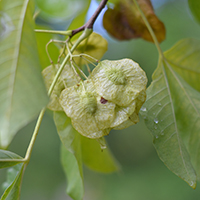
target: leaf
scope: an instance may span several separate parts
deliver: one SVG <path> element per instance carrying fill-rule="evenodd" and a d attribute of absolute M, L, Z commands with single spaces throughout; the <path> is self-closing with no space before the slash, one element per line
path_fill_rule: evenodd
<path fill-rule="evenodd" d="M 95 140 L 89 139 L 80 135 L 73 127 L 71 124 L 71 120 L 66 116 L 64 112 L 60 112 L 56 111 L 58 112 L 54 112 L 54 119 L 57 129 L 60 138 L 62 142 L 61 153 L 61 158 L 63 167 L 68 180 L 67 192 L 72 198 L 77 199 L 82 199 L 83 195 L 83 181 L 82 162 L 87 165 L 91 169 L 100 172 L 106 173 L 113 172 L 119 169 L 119 165 L 118 164 L 113 157 L 109 149 L 108 148 L 101 151 L 100 144 Z"/>
<path fill-rule="evenodd" d="M 198 92 L 190 86 L 177 74 L 171 69 L 173 68 L 167 67 L 169 68 L 168 75 L 170 84 L 174 84 L 169 87 L 173 88 L 171 90 L 172 96 L 174 103 L 176 118 L 177 122 L 177 126 L 179 130 L 181 135 L 185 142 L 190 154 L 191 159 L 197 174 L 198 178 L 200 178 L 200 165 L 199 161 L 200 139 L 200 93 Z"/>
<path fill-rule="evenodd" d="M 21 158 L 22 159 L 23 159 L 22 157 L 12 152 L 4 150 L 0 150 L 0 168 L 4 168 L 13 166 L 22 162 Z"/>
<path fill-rule="evenodd" d="M 91 139 L 85 137 L 81 137 L 82 156 L 84 164 L 93 170 L 104 173 L 108 173 L 113 172 L 119 170 L 119 166 L 116 160 L 115 160 L 108 147 L 105 149 L 101 150 L 100 146 L 97 140 Z"/>
<path fill-rule="evenodd" d="M 82 160 L 81 153 L 81 145 L 80 134 L 72 127 L 70 118 L 67 117 L 64 112 L 54 112 L 54 119 L 57 129 L 58 133 L 63 145 L 62 144 L 61 151 L 61 159 L 62 163 L 67 179 L 68 179 L 67 192 L 69 196 L 76 200 L 82 199 L 84 191 L 83 184 Z"/>
<path fill-rule="evenodd" d="M 164 54 L 170 64 L 173 68 L 179 75 L 175 73 L 169 75 L 173 82 L 172 93 L 175 97 L 174 98 L 175 111 L 177 116 L 177 125 L 182 135 L 182 137 L 187 147 L 190 154 L 191 159 L 196 171 L 198 179 L 200 178 L 199 148 L 200 136 L 199 134 L 200 130 L 200 93 L 195 90 L 200 91 L 199 78 L 200 80 L 200 71 L 199 67 L 200 63 L 199 57 L 200 53 L 200 40 L 196 39 L 189 39 L 180 40 L 176 45 L 166 52 Z M 189 83 L 190 85 L 186 84 Z M 174 83 L 177 82 L 177 84 Z"/>
<path fill-rule="evenodd" d="M 68 0 L 64 0 L 66 1 L 60 0 L 36 0 L 36 4 L 37 6 L 41 11 L 40 16 L 52 22 L 52 21 L 60 18 L 64 20 L 70 19 L 73 17 L 83 9 L 84 9 L 86 0 L 72 0 L 74 1 Z"/>
<path fill-rule="evenodd" d="M 23 164 L 19 164 L 13 167 L 8 169 L 7 174 L 7 180 L 4 184 L 3 186 L 6 188 L 7 188 L 4 192 L 2 196 L 1 195 L 1 200 L 19 200 L 20 196 L 21 188 L 22 178 L 24 170 L 24 166 Z"/>
<path fill-rule="evenodd" d="M 184 123 L 181 118 L 192 118 L 193 114 L 193 110 L 190 110 L 192 103 L 195 99 L 191 100 L 196 94 L 192 94 L 188 94 L 188 87 L 191 87 L 187 83 L 175 73 L 170 65 L 164 61 L 160 60 L 157 68 L 153 75 L 153 81 L 147 91 L 147 100 L 141 110 L 141 114 L 142 114 L 145 120 L 146 125 L 151 131 L 154 138 L 154 145 L 157 151 L 160 158 L 172 172 L 173 172 L 188 183 L 192 188 L 196 188 L 196 175 L 193 166 L 192 166 L 189 154 L 183 142 L 182 137 L 183 134 L 180 128 Z M 176 110 L 181 107 L 183 113 L 181 114 Z M 195 92 L 192 89 L 191 92 Z"/>
<path fill-rule="evenodd" d="M 132 0 L 118 0 L 120 1 L 115 4 L 114 8 L 108 8 L 104 15 L 103 20 L 103 25 L 109 34 L 115 38 L 119 40 L 128 40 L 136 38 L 142 38 L 145 40 L 153 42 L 153 40 L 141 16 L 139 11 Z M 165 39 L 165 28 L 163 23 L 158 19 L 153 10 L 150 0 L 137 0 L 138 3 L 141 9 L 146 17 L 154 32 L 156 36 L 158 41 L 161 42 Z"/>
<path fill-rule="evenodd" d="M 54 39 L 55 35 L 47 33 L 40 33 L 36 32 L 37 47 L 39 55 L 40 61 L 42 68 L 43 69 L 50 65 L 51 64 L 49 59 L 47 55 L 46 48 L 47 43 L 52 39 Z M 53 62 L 56 63 L 59 55 L 59 50 L 57 46 L 53 43 L 48 46 L 48 51 L 50 55 Z M 50 28 L 37 25 L 36 28 L 37 29 L 41 29 L 50 30 L 48 29 Z"/>
<path fill-rule="evenodd" d="M 36 41 L 34 31 L 34 26 L 32 17 L 34 8 L 33 1 L 23 0 L 2 0 L 0 3 L 1 12 L 7 20 L 1 20 L 3 27 L 12 26 L 8 31 L 3 29 L 3 36 L 0 41 L 0 86 L 1 84 L 0 93 L 0 125 L 1 129 L 0 134 L 0 147 L 5 148 L 7 147 L 18 130 L 35 118 L 41 109 L 47 104 L 48 100 L 45 87 L 43 82 L 37 50 Z M 9 19 L 9 25 L 6 23 Z"/>
<path fill-rule="evenodd" d="M 182 40 L 177 43 L 170 49 L 164 53 L 165 56 L 170 64 L 177 73 L 188 83 L 194 88 L 199 91 L 200 91 L 200 86 L 199 82 L 200 78 L 200 61 L 199 57 L 200 53 L 200 40 L 192 38 L 188 38 Z"/>
<path fill-rule="evenodd" d="M 200 6 L 200 1 L 194 0 L 188 0 L 188 3 L 191 11 L 194 17 L 198 22 L 199 24 L 200 22 L 200 12 L 199 14 Z"/>
<path fill-rule="evenodd" d="M 75 200 L 81 200 L 83 197 L 84 190 L 83 187 L 83 178 L 81 174 L 80 173 L 80 169 L 78 165 L 78 163 L 74 155 L 69 151 L 68 151 L 64 145 L 61 145 L 61 161 L 66 177 L 68 181 L 67 188 L 67 190 L 66 190 L 69 196 Z"/>

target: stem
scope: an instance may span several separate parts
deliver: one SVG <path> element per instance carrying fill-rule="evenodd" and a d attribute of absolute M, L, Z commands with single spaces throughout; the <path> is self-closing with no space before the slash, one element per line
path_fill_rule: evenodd
<path fill-rule="evenodd" d="M 48 91 L 48 95 L 50 96 L 52 92 L 59 77 L 66 63 L 69 59 L 70 57 L 70 55 L 69 52 L 63 61 L 55 76 L 53 81 Z M 82 34 L 74 44 L 71 49 L 70 52 L 73 53 L 73 52 L 80 43 L 91 34 L 93 30 L 91 29 L 85 29 L 85 30 Z"/>
<path fill-rule="evenodd" d="M 33 20 L 35 20 L 40 13 L 42 11 L 39 9 L 37 10 L 36 10 L 33 16 Z"/>
<path fill-rule="evenodd" d="M 89 78 L 85 75 L 85 74 L 75 62 L 72 60 L 72 64 L 73 66 L 73 62 L 75 63 L 74 64 L 79 71 L 86 80 Z"/>
<path fill-rule="evenodd" d="M 24 161 L 28 164 L 30 159 L 34 144 L 39 131 L 40 126 L 46 109 L 46 107 L 42 109 L 39 115 L 34 131 L 30 142 L 26 153 Z M 69 54 L 65 57 L 65 58 L 56 74 L 56 75 L 49 89 L 48 93 L 49 97 L 53 91 L 53 90 L 58 79 L 66 63 L 70 57 Z M 82 41 L 86 38 L 92 33 L 92 29 L 86 29 L 78 39 L 74 45 L 72 46 L 71 51 L 72 53 L 75 49 L 79 44 Z"/>
<path fill-rule="evenodd" d="M 157 48 L 158 52 L 163 60 L 164 58 L 164 56 L 161 48 L 160 47 L 159 43 L 154 33 L 154 32 L 147 19 L 143 12 L 139 6 L 137 2 L 137 0 L 133 0 L 140 13 L 143 20 L 152 37 Z"/>
<path fill-rule="evenodd" d="M 44 115 L 46 108 L 43 108 L 40 113 L 35 127 L 32 137 L 30 142 L 25 156 L 25 160 L 27 164 L 28 164 L 28 163 L 30 159 L 31 154 L 33 149 L 34 144 L 39 131 L 40 126 L 42 121 L 42 119 Z"/>
<path fill-rule="evenodd" d="M 36 32 L 51 33 L 64 35 L 68 35 L 70 38 L 72 37 L 79 32 L 84 30 L 84 32 L 82 34 L 74 44 L 71 49 L 70 51 L 73 53 L 73 52 L 79 44 L 93 32 L 93 25 L 96 19 L 101 11 L 105 6 L 108 0 L 102 0 L 99 6 L 95 12 L 86 24 L 79 28 L 72 31 L 71 30 L 67 31 L 61 31 L 41 30 L 35 30 Z M 31 140 L 27 149 L 25 157 L 23 160 L 26 164 L 26 166 L 28 165 L 31 155 L 36 138 L 38 134 L 41 123 L 46 109 L 46 107 L 42 109 L 40 113 L 34 130 Z M 68 54 L 63 61 L 55 76 L 53 81 L 48 91 L 48 92 L 49 97 L 52 93 L 58 79 L 66 63 L 69 59 L 70 58 L 70 54 Z"/>
<path fill-rule="evenodd" d="M 86 28 L 93 28 L 93 25 L 99 15 L 101 11 L 105 6 L 107 4 L 108 0 L 102 0 L 99 5 L 95 12 L 86 24 L 85 23 Z"/>
<path fill-rule="evenodd" d="M 109 0 L 102 0 L 99 5 L 95 12 L 89 20 L 82 26 L 74 30 L 72 30 L 72 36 L 76 34 L 81 31 L 82 31 L 87 28 L 88 29 L 93 29 L 93 27 L 94 23 L 102 10 L 105 6 L 108 1 Z"/>
<path fill-rule="evenodd" d="M 35 32 L 44 33 L 58 34 L 68 36 L 72 36 L 72 30 L 62 31 L 47 30 L 37 29 L 35 29 Z"/>

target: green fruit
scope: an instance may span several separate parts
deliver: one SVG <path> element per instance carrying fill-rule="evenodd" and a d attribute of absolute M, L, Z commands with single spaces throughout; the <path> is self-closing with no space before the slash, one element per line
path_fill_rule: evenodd
<path fill-rule="evenodd" d="M 67 116 L 71 118 L 73 126 L 78 132 L 84 136 L 91 138 L 99 138 L 103 136 L 108 134 L 111 129 L 110 126 L 113 121 L 115 117 L 115 104 L 111 102 L 105 101 L 104 100 L 102 104 L 102 98 L 96 93 L 93 82 L 90 80 L 86 80 L 75 86 L 63 90 L 60 96 L 60 103 Z"/>
<path fill-rule="evenodd" d="M 63 70 L 58 80 L 50 97 L 50 101 L 47 107 L 51 110 L 56 111 L 61 111 L 63 110 L 59 102 L 59 97 L 61 93 L 62 90 L 66 88 L 64 87 L 70 87 L 78 83 L 79 81 L 78 77 L 76 76 L 74 72 L 69 65 L 66 65 Z M 42 71 L 42 72 L 47 90 L 49 89 L 52 82 L 54 78 L 59 67 L 59 65 L 55 65 L 55 69 L 52 65 L 47 67 Z"/>
<path fill-rule="evenodd" d="M 146 90 L 147 78 L 145 73 L 136 62 L 135 62 L 130 59 L 123 59 L 121 60 L 113 61 L 105 60 L 99 63 L 93 71 L 90 77 L 93 80 L 96 91 L 99 95 L 108 100 L 114 103 L 119 106 L 128 106 L 130 105 L 132 101 L 136 100 L 137 98 L 140 94 L 140 92 Z"/>

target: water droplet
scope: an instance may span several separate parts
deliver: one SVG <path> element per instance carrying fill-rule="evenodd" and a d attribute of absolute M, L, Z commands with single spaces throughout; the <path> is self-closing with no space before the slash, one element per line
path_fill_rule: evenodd
<path fill-rule="evenodd" d="M 154 137 L 157 139 L 160 137 L 157 135 Z"/>
<path fill-rule="evenodd" d="M 142 106 L 141 111 L 146 112 L 147 110 L 147 108 L 146 107 L 143 107 Z"/>
<path fill-rule="evenodd" d="M 147 116 L 144 116 L 143 118 L 144 120 L 147 119 Z"/>
<path fill-rule="evenodd" d="M 97 141 L 100 145 L 100 147 L 102 151 L 107 148 L 104 138 L 103 137 L 101 138 L 96 139 Z"/>
<path fill-rule="evenodd" d="M 157 126 L 154 126 L 154 129 L 157 129 Z"/>
<path fill-rule="evenodd" d="M 155 113 L 152 114 L 155 115 Z"/>
<path fill-rule="evenodd" d="M 162 105 L 159 101 L 158 105 L 161 106 Z"/>
<path fill-rule="evenodd" d="M 162 130 L 161 133 L 162 137 L 164 134 L 164 132 Z"/>
<path fill-rule="evenodd" d="M 192 181 L 191 181 L 190 185 L 193 189 L 194 188 L 196 187 L 196 183 Z"/>
<path fill-rule="evenodd" d="M 156 117 L 154 120 L 155 125 L 156 124 L 160 123 L 159 122 L 159 121 Z"/>

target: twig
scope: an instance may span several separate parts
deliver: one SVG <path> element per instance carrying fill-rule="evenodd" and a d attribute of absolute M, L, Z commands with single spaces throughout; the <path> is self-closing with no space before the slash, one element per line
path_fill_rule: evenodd
<path fill-rule="evenodd" d="M 42 33 L 43 33 L 58 34 L 68 36 L 72 36 L 72 31 L 71 30 L 63 31 L 59 31 L 49 30 L 35 29 L 35 32 Z"/>
<path fill-rule="evenodd" d="M 93 29 L 93 27 L 94 23 L 102 10 L 105 6 L 108 1 L 109 0 L 102 0 L 99 5 L 95 12 L 94 13 L 88 21 L 82 26 L 74 30 L 72 30 L 72 35 L 71 37 L 79 32 L 80 32 L 87 28 L 89 29 Z"/>
<path fill-rule="evenodd" d="M 58 34 L 62 35 L 66 35 L 70 37 L 72 37 L 76 34 L 86 29 L 93 29 L 93 27 L 94 23 L 102 10 L 105 6 L 108 1 L 109 0 L 102 0 L 99 5 L 95 12 L 94 13 L 88 21 L 82 26 L 76 29 L 72 30 L 63 31 L 59 31 L 45 30 L 35 29 L 35 32 L 44 33 Z"/>

